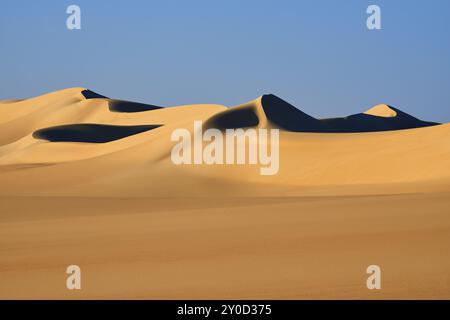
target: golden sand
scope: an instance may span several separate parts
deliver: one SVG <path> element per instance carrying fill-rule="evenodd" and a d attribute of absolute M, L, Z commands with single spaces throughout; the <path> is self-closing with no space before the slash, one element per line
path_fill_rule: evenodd
<path fill-rule="evenodd" d="M 281 131 L 280 136 L 280 170 L 276 176 L 261 176 L 256 165 L 207 166 L 174 166 L 169 154 L 174 144 L 169 135 L 179 127 L 190 129 L 196 119 L 206 123 L 213 117 L 228 110 L 225 106 L 208 104 L 179 106 L 139 112 L 116 112 L 109 110 L 107 98 L 84 99 L 83 88 L 72 88 L 25 100 L 0 102 L 0 298 L 228 298 L 232 299 L 279 298 L 293 299 L 302 298 L 450 298 L 450 124 L 404 130 L 358 133 L 309 133 Z M 91 123 L 122 126 L 157 125 L 161 127 L 106 143 L 51 142 L 32 136 L 36 130 L 55 126 Z M 66 267 L 72 264 L 80 265 L 82 272 L 82 290 L 66 290 Z M 374 263 L 382 268 L 382 290 L 368 290 L 366 268 Z M 236 108 L 252 108 L 260 120 L 258 127 L 275 127 L 261 107 L 261 98 Z M 394 117 L 396 112 L 386 106 L 378 106 L 365 113 L 381 117 Z"/>

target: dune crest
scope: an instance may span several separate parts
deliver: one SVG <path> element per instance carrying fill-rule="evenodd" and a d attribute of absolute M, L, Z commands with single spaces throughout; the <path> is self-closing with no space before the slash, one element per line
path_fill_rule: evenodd
<path fill-rule="evenodd" d="M 123 100 L 115 99 L 111 99 L 107 97 L 87 89 L 80 91 L 86 100 L 93 99 L 105 99 L 108 103 L 110 111 L 115 112 L 123 112 L 127 113 L 140 112 L 149 111 L 159 109 L 162 107 L 142 103 Z"/>
<path fill-rule="evenodd" d="M 314 118 L 282 99 L 272 94 L 268 94 L 260 97 L 247 103 L 230 108 L 212 117 L 206 125 L 206 127 L 215 127 L 221 129 L 252 127 L 258 127 L 277 128 L 285 131 L 298 132 L 335 133 L 346 133 L 369 132 L 398 130 L 416 128 L 437 125 L 438 123 L 422 121 L 399 110 L 384 104 L 377 105 L 363 113 L 356 114 L 345 117 L 321 119 Z"/>
<path fill-rule="evenodd" d="M 0 168 L 9 168 L 0 177 L 0 183 L 13 186 L 18 181 L 16 193 L 29 192 L 37 189 L 24 181 L 28 179 L 23 167 L 47 178 L 35 181 L 39 191 L 73 193 L 103 192 L 109 194 L 123 185 L 129 185 L 129 193 L 145 194 L 150 190 L 156 194 L 166 195 L 174 190 L 183 193 L 207 194 L 217 192 L 212 188 L 200 187 L 211 178 L 230 192 L 255 194 L 278 193 L 288 185 L 293 187 L 340 185 L 406 184 L 433 180 L 446 184 L 450 176 L 449 166 L 441 160 L 449 157 L 450 151 L 445 142 L 449 139 L 449 124 L 434 127 L 435 123 L 424 122 L 397 109 L 383 105 L 378 106 L 369 114 L 362 113 L 341 118 L 317 119 L 305 113 L 277 96 L 269 94 L 235 107 L 208 104 L 180 106 L 165 108 L 144 104 L 111 99 L 84 88 L 77 87 L 46 94 L 42 96 L 2 105 L 0 112 L 11 117 L 9 121 L 0 124 Z M 262 179 L 257 169 L 251 166 L 174 166 L 170 159 L 171 150 L 175 143 L 170 140 L 173 130 L 183 128 L 192 131 L 194 121 L 202 121 L 204 128 L 232 129 L 237 128 L 280 128 L 280 169 L 278 174 L 268 179 Z M 89 183 L 81 189 L 75 186 L 97 174 L 115 182 L 101 187 Z M 237 182 L 250 185 L 244 190 L 231 187 Z M 65 181 L 65 189 L 55 188 L 61 180 Z M 59 174 L 59 170 L 79 173 L 75 175 Z M 305 189 L 292 189 L 290 193 L 301 194 Z M 396 117 L 384 117 L 392 111 L 396 113 Z M 269 179 L 274 188 L 267 189 L 266 184 Z M 155 178 L 163 184 L 155 188 Z M 53 164 L 46 168 L 36 164 Z M 191 188 L 190 184 L 198 184 L 199 188 Z M 139 182 L 131 184 L 127 179 Z M 0 194 L 7 191 L 0 188 Z"/>
<path fill-rule="evenodd" d="M 212 117 L 206 125 L 208 127 L 216 127 L 220 129 L 241 128 L 245 127 L 276 128 L 288 131 L 301 132 L 299 131 L 310 132 L 323 132 L 325 126 L 318 120 L 308 115 L 282 99 L 272 94 L 267 94 L 244 104 L 232 107 Z"/>
<path fill-rule="evenodd" d="M 364 114 L 372 115 L 374 116 L 390 118 L 391 117 L 395 117 L 397 116 L 397 112 L 392 108 L 389 106 L 385 104 L 380 104 L 371 108 L 364 112 Z"/>

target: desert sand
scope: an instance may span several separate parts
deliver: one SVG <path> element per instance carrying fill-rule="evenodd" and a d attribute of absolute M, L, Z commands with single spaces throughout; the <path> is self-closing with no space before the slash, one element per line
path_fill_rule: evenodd
<path fill-rule="evenodd" d="M 275 96 L 266 95 L 239 106 L 204 104 L 166 107 L 110 99 L 83 88 L 71 88 L 28 99 L 0 101 L 0 299 L 62 298 L 213 299 L 311 299 L 385 299 L 450 299 L 450 124 L 438 124 L 417 119 L 396 108 L 383 104 L 344 118 L 316 119 Z M 222 129 L 244 127 L 280 129 L 280 167 L 277 175 L 261 176 L 256 165 L 174 165 L 169 157 L 172 149 L 171 133 L 178 128 L 192 129 L 193 121 L 203 120 L 205 127 Z M 80 265 L 82 272 L 82 290 L 66 290 L 66 267 L 73 264 Z M 366 268 L 374 263 L 382 269 L 382 290 L 368 290 Z"/>

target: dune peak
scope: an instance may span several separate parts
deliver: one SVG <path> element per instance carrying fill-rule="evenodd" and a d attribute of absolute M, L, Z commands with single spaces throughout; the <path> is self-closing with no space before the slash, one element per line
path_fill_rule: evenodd
<path fill-rule="evenodd" d="M 364 114 L 375 116 L 388 118 L 395 117 L 397 116 L 397 112 L 391 107 L 386 104 L 379 104 L 364 112 Z"/>
<path fill-rule="evenodd" d="M 108 97 L 101 95 L 91 90 L 87 89 L 83 89 L 81 92 L 85 99 L 99 99 L 97 98 L 104 99 L 108 99 Z"/>

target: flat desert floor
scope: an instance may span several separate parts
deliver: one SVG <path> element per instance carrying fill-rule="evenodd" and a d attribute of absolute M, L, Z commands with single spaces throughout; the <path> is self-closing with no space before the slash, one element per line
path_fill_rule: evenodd
<path fill-rule="evenodd" d="M 191 199 L 69 198 L 1 198 L 2 210 L 9 213 L 1 215 L 0 230 L 2 237 L 0 264 L 1 283 L 0 298 L 70 298 L 207 299 L 215 298 L 232 299 L 364 298 L 373 299 L 407 298 L 450 298 L 450 193 L 427 194 L 368 196 Z M 78 264 L 82 271 L 82 290 L 67 290 L 65 285 L 67 265 Z M 366 286 L 366 267 L 373 264 L 380 265 L 382 272 L 382 290 L 368 290 Z"/>

